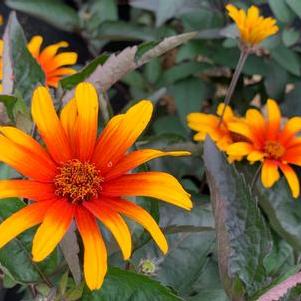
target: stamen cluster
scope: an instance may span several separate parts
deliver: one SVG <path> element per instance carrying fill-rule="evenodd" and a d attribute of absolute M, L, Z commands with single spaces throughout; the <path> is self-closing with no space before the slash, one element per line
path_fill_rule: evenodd
<path fill-rule="evenodd" d="M 98 197 L 103 179 L 100 174 L 100 171 L 96 168 L 95 164 L 88 162 L 82 162 L 78 159 L 74 159 L 66 162 L 65 164 L 58 168 L 58 174 L 54 177 L 55 192 L 58 196 L 67 198 L 70 202 L 75 203 L 79 203 L 93 198 Z"/>

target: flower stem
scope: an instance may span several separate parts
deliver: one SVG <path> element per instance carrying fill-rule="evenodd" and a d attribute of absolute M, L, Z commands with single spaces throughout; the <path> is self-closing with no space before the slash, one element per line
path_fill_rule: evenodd
<path fill-rule="evenodd" d="M 239 59 L 233 76 L 231 82 L 224 100 L 224 107 L 222 113 L 220 117 L 219 125 L 217 126 L 220 126 L 223 120 L 224 115 L 226 110 L 226 108 L 229 104 L 234 91 L 237 84 L 237 82 L 241 73 L 245 63 L 250 52 L 248 47 L 243 47 L 241 51 Z"/>

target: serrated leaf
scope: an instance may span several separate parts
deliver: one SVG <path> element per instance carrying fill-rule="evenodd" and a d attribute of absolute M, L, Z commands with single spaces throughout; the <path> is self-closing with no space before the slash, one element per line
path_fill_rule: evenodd
<path fill-rule="evenodd" d="M 62 30 L 67 31 L 74 31 L 79 28 L 79 19 L 77 14 L 75 10 L 71 7 L 63 3 L 63 1 L 57 0 L 42 0 L 44 1 L 36 0 L 25 0 L 27 1 L 19 0 L 6 0 L 5 2 L 10 8 L 18 10 L 47 22 L 52 25 Z"/>
<path fill-rule="evenodd" d="M 269 190 L 265 189 L 259 181 L 257 182 L 256 189 L 256 193 L 258 196 L 259 203 L 265 212 L 269 220 L 271 225 L 276 232 L 296 249 L 301 250 L 301 227 L 300 223 L 301 213 L 301 204 L 300 200 L 296 200 L 292 198 L 290 190 L 284 178 L 282 178 Z"/>
<path fill-rule="evenodd" d="M 73 88 L 79 83 L 85 80 L 91 73 L 95 71 L 96 68 L 100 65 L 104 64 L 107 59 L 108 59 L 109 55 L 105 54 L 101 54 L 101 55 L 94 59 L 83 68 L 76 73 L 67 77 L 63 78 L 60 82 L 61 85 L 63 89 L 69 90 Z"/>
<path fill-rule="evenodd" d="M 107 274 L 103 285 L 101 289 L 97 291 L 91 292 L 86 288 L 82 297 L 82 301 L 151 301 L 184 301 L 175 295 L 167 288 L 161 285 L 160 283 L 145 276 L 129 271 L 122 270 L 118 268 L 110 268 Z"/>
<path fill-rule="evenodd" d="M 107 59 L 103 65 L 98 65 L 96 69 L 90 75 L 86 80 L 87 81 L 93 83 L 100 93 L 107 90 L 114 84 L 124 76 L 131 71 L 139 67 L 153 59 L 178 46 L 192 38 L 197 34 L 193 32 L 194 33 L 187 33 L 179 35 L 166 38 L 161 42 L 159 43 L 153 48 L 147 51 L 138 59 L 136 57 L 138 46 L 128 47 L 126 48 L 118 54 L 113 54 Z M 74 93 L 74 90 L 72 90 L 66 94 L 63 100 L 64 104 L 65 103 L 70 100 Z"/>
<path fill-rule="evenodd" d="M 298 284 L 301 284 L 301 272 L 298 273 L 290 277 L 284 281 L 274 287 L 267 292 L 258 299 L 257 301 L 277 301 L 281 299 L 287 292 Z"/>
<path fill-rule="evenodd" d="M 18 95 L 22 95 L 22 97 L 29 105 L 33 89 L 40 83 L 44 85 L 45 79 L 44 74 L 40 66 L 28 51 L 24 33 L 16 17 L 16 15 L 13 11 L 10 16 L 6 27 L 3 40 L 4 40 L 3 63 L 3 93 L 9 95 L 13 94 Z"/>
<path fill-rule="evenodd" d="M 207 136 L 204 147 L 204 156 L 205 166 L 209 184 L 216 226 L 219 263 L 221 277 L 228 295 L 235 300 L 244 300 L 245 295 L 250 296 L 254 295 L 259 289 L 266 287 L 270 280 L 264 266 L 264 259 L 270 251 L 272 247 L 272 241 L 270 231 L 266 224 L 265 220 L 258 207 L 255 199 L 252 197 L 251 192 L 243 175 L 238 172 L 236 168 L 228 163 L 225 157 L 216 147 L 213 141 Z"/>

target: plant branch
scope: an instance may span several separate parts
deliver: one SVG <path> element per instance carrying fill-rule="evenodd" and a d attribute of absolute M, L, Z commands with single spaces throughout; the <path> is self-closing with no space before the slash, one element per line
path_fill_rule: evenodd
<path fill-rule="evenodd" d="M 237 64 L 236 68 L 226 95 L 224 101 L 224 107 L 222 113 L 220 117 L 219 126 L 222 124 L 223 119 L 226 109 L 226 108 L 229 104 L 234 91 L 237 84 L 238 80 L 243 68 L 246 61 L 250 52 L 249 48 L 247 47 L 243 47 L 240 54 L 240 57 Z"/>

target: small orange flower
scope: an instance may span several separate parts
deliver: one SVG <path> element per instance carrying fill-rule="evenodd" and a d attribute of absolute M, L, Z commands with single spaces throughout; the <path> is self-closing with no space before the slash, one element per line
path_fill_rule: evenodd
<path fill-rule="evenodd" d="M 73 74 L 77 71 L 71 68 L 66 66 L 75 64 L 77 60 L 77 54 L 74 52 L 65 52 L 57 54 L 58 50 L 62 48 L 68 47 L 68 43 L 64 41 L 48 46 L 44 49 L 42 51 L 40 50 L 43 40 L 42 36 L 34 36 L 30 41 L 27 46 L 32 55 L 37 61 L 40 65 L 45 74 L 46 80 L 46 84 L 56 88 L 60 79 L 64 76 Z"/>
<path fill-rule="evenodd" d="M 227 151 L 229 145 L 236 141 L 238 135 L 237 135 L 229 130 L 228 125 L 231 122 L 237 121 L 239 119 L 234 114 L 231 108 L 227 105 L 222 122 L 220 118 L 224 108 L 224 104 L 220 103 L 217 109 L 217 115 L 201 113 L 190 113 L 187 117 L 188 126 L 193 130 L 197 131 L 193 138 L 196 141 L 204 141 L 208 134 L 214 142 L 215 141 L 219 149 L 223 151 Z M 228 159 L 231 161 L 236 160 L 240 160 L 241 157 L 232 156 Z"/>
<path fill-rule="evenodd" d="M 298 198 L 300 189 L 299 185 L 299 181 L 295 172 L 289 164 L 301 165 L 301 138 L 296 135 L 301 131 L 301 117 L 294 117 L 288 120 L 282 128 L 281 123 L 281 113 L 277 103 L 270 98 L 267 102 L 267 111 L 268 115 L 266 119 L 257 109 L 248 109 L 245 119 L 229 124 L 229 129 L 233 132 L 245 137 L 245 141 L 235 143 L 228 147 L 227 153 L 231 156 L 246 156 L 250 162 L 262 161 L 261 178 L 264 187 L 269 188 L 273 186 L 280 176 L 278 169 L 279 167 L 288 182 L 294 198 Z"/>
<path fill-rule="evenodd" d="M 74 219 L 84 244 L 84 274 L 88 287 L 92 290 L 100 288 L 107 270 L 107 252 L 97 220 L 104 224 L 112 233 L 119 245 L 126 261 L 130 257 L 132 247 L 130 231 L 121 215 L 127 216 L 146 228 L 162 251 L 166 254 L 168 247 L 167 242 L 159 227 L 149 213 L 124 197 L 145 196 L 156 198 L 189 210 L 192 208 L 190 196 L 173 176 L 163 172 L 151 172 L 129 173 L 133 169 L 152 159 L 168 155 L 175 156 L 189 155 L 189 152 L 163 152 L 158 150 L 146 149 L 129 152 L 130 148 L 145 128 L 150 120 L 153 109 L 152 102 L 145 100 L 141 101 L 126 112 L 111 119 L 97 139 L 98 119 L 98 99 L 96 89 L 89 83 L 81 83 L 76 87 L 75 96 L 63 109 L 59 118 L 56 114 L 50 94 L 46 88 L 38 87 L 34 92 L 32 100 L 32 116 L 46 147 L 42 146 L 30 136 L 15 127 L 0 127 L 0 160 L 14 168 L 28 179 L 0 180 L 0 198 L 4 198 L 16 196 L 28 198 L 34 202 L 15 213 L 0 224 L 0 248 L 19 234 L 29 228 L 41 223 L 33 239 L 32 255 L 34 261 L 41 261 L 52 252 L 65 234 Z"/>
<path fill-rule="evenodd" d="M 251 47 L 258 44 L 264 40 L 268 37 L 277 33 L 279 29 L 274 18 L 269 17 L 265 18 L 261 16 L 258 7 L 252 6 L 248 9 L 247 13 L 242 9 L 237 9 L 233 4 L 229 4 L 225 7 L 228 10 L 229 16 L 233 19 L 237 26 L 239 30 L 241 40 L 247 45 Z"/>

